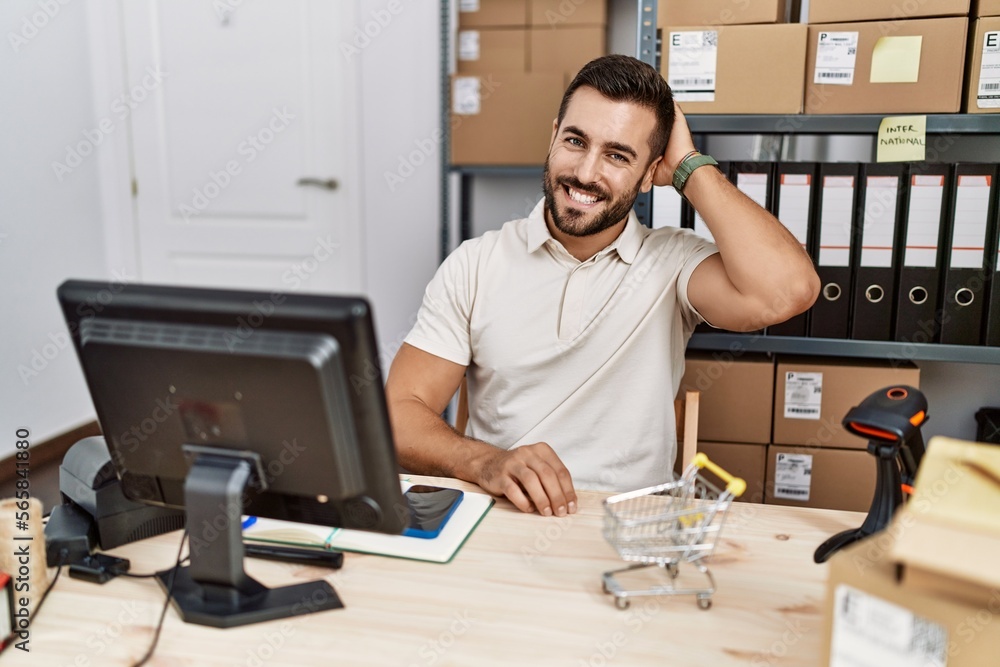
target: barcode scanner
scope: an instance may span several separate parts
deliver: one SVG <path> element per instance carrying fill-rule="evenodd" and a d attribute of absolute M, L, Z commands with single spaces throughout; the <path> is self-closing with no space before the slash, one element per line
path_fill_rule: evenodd
<path fill-rule="evenodd" d="M 911 486 L 925 450 L 921 427 L 928 419 L 926 398 L 917 388 L 899 384 L 878 390 L 848 412 L 841 424 L 852 433 L 869 439 L 867 451 L 877 459 L 877 474 L 875 494 L 866 519 L 861 527 L 836 534 L 819 546 L 814 555 L 815 563 L 823 563 L 838 550 L 884 529 L 890 522 L 896 510 L 902 503 L 903 484 Z"/>

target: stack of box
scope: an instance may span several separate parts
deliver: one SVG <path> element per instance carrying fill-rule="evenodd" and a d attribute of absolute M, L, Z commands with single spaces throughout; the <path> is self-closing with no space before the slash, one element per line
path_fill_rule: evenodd
<path fill-rule="evenodd" d="M 700 391 L 698 447 L 723 468 L 747 481 L 748 487 L 744 500 L 794 506 L 863 511 L 868 509 L 874 494 L 876 470 L 875 458 L 866 451 L 867 441 L 847 432 L 840 424 L 847 412 L 878 389 L 897 384 L 919 387 L 919 369 L 909 362 L 891 364 L 874 361 L 788 357 L 775 361 L 749 354 L 736 357 L 727 353 L 690 353 L 679 392 Z"/>
<path fill-rule="evenodd" d="M 908 362 L 890 364 L 877 361 L 840 360 L 789 357 L 778 361 L 776 369 L 773 433 L 767 459 L 766 503 L 771 504 L 863 511 L 868 509 L 873 498 L 876 478 L 875 458 L 867 452 L 867 440 L 847 432 L 840 423 L 848 411 L 877 390 L 899 384 L 919 387 L 919 368 Z"/>
<path fill-rule="evenodd" d="M 675 97 L 687 113 L 754 113 L 793 114 L 802 112 L 807 26 L 796 23 L 787 23 L 790 4 L 783 0 L 659 0 L 658 20 L 663 32 L 662 74 L 674 91 Z"/>
<path fill-rule="evenodd" d="M 460 4 L 456 72 L 452 82 L 452 163 L 463 165 L 539 165 L 544 162 L 561 98 L 567 84 L 584 64 L 606 53 L 607 9 L 606 0 L 465 0 Z"/>
<path fill-rule="evenodd" d="M 1000 0 L 973 0 L 973 7 L 969 17 L 974 20 L 970 36 L 968 61 L 969 65 L 966 78 L 965 112 L 973 114 L 992 113 L 1000 113 Z"/>
<path fill-rule="evenodd" d="M 774 384 L 774 364 L 766 358 L 744 355 L 738 359 L 723 353 L 697 355 L 692 353 L 687 358 L 685 372 L 681 382 L 680 392 L 699 391 L 698 449 L 728 472 L 747 481 L 747 491 L 740 500 L 752 502 L 764 502 L 765 461 L 767 445 L 770 441 L 772 404 Z"/>
<path fill-rule="evenodd" d="M 900 2 L 896 0 L 811 0 L 809 6 L 809 28 L 805 94 L 805 113 L 814 114 L 935 112 L 943 113 L 958 112 L 962 105 L 962 86 L 970 0 L 922 0 L 918 2 Z"/>

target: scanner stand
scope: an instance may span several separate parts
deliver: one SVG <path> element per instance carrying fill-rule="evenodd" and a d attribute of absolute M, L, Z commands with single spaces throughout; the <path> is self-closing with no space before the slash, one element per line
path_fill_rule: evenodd
<path fill-rule="evenodd" d="M 190 565 L 161 571 L 156 576 L 161 585 L 173 599 L 175 607 L 185 622 L 222 628 L 239 626 L 323 610 L 342 608 L 343 604 L 332 587 L 322 580 L 270 589 L 248 576 L 243 567 L 244 552 L 241 521 L 243 495 L 250 484 L 261 485 L 265 483 L 259 454 L 203 447 L 184 446 L 185 453 L 195 457 L 185 482 L 186 526 L 197 542 L 192 542 Z M 226 528 L 218 532 L 214 539 L 204 539 L 196 533 L 204 527 L 217 525 L 220 509 L 225 512 Z"/>
<path fill-rule="evenodd" d="M 901 475 L 896 459 L 900 451 L 899 444 L 873 440 L 868 442 L 867 451 L 877 458 L 877 476 L 875 493 L 867 516 L 861 527 L 843 531 L 829 538 L 816 549 L 813 560 L 817 563 L 823 563 L 836 551 L 884 529 L 889 525 L 897 507 L 902 504 Z"/>

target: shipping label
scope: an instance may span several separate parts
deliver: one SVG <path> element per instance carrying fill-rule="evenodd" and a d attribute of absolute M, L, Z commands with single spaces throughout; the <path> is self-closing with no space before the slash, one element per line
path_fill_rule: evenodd
<path fill-rule="evenodd" d="M 1000 108 L 1000 31 L 990 31 L 985 34 L 979 78 L 977 101 L 978 108 Z"/>
<path fill-rule="evenodd" d="M 805 502 L 809 500 L 810 494 L 813 456 L 808 454 L 777 453 L 774 486 L 774 498 Z"/>
<path fill-rule="evenodd" d="M 844 85 L 853 85 L 856 56 L 859 39 L 859 32 L 851 32 L 821 32 L 819 36 L 816 61 L 814 73 L 814 83 L 819 84 Z"/>
<path fill-rule="evenodd" d="M 819 372 L 806 372 L 788 371 L 785 378 L 785 394 L 784 415 L 785 419 L 796 419 L 819 420 L 821 415 L 823 374 Z"/>
<path fill-rule="evenodd" d="M 673 91 L 674 99 L 680 102 L 711 102 L 715 100 L 718 41 L 718 30 L 670 32 L 669 61 L 667 81 Z"/>

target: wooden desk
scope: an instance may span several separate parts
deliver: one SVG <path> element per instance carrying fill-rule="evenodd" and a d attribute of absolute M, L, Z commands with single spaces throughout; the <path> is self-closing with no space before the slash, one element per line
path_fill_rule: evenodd
<path fill-rule="evenodd" d="M 184 624 L 172 609 L 168 612 L 158 647 L 150 664 L 214 666 L 393 665 L 500 665 L 591 666 L 618 665 L 749 666 L 818 664 L 826 567 L 812 564 L 812 551 L 827 536 L 862 522 L 859 513 L 734 504 L 711 568 L 719 586 L 711 610 L 699 610 L 693 597 L 638 599 L 628 611 L 620 611 L 601 589 L 601 573 L 625 565 L 601 536 L 602 494 L 582 493 L 579 513 L 562 519 L 523 514 L 504 501 L 498 502 L 451 563 L 442 565 L 347 553 L 342 571 L 248 559 L 248 572 L 270 587 L 327 576 L 347 608 L 226 630 Z M 60 667 L 92 665 L 129 665 L 146 651 L 163 603 L 163 593 L 154 580 L 121 578 L 102 586 L 71 579 L 64 574 L 31 627 L 30 654 L 11 649 L 4 652 L 0 664 Z M 114 554 L 131 558 L 133 571 L 141 574 L 172 565 L 180 533 L 172 533 L 117 549 Z"/>

